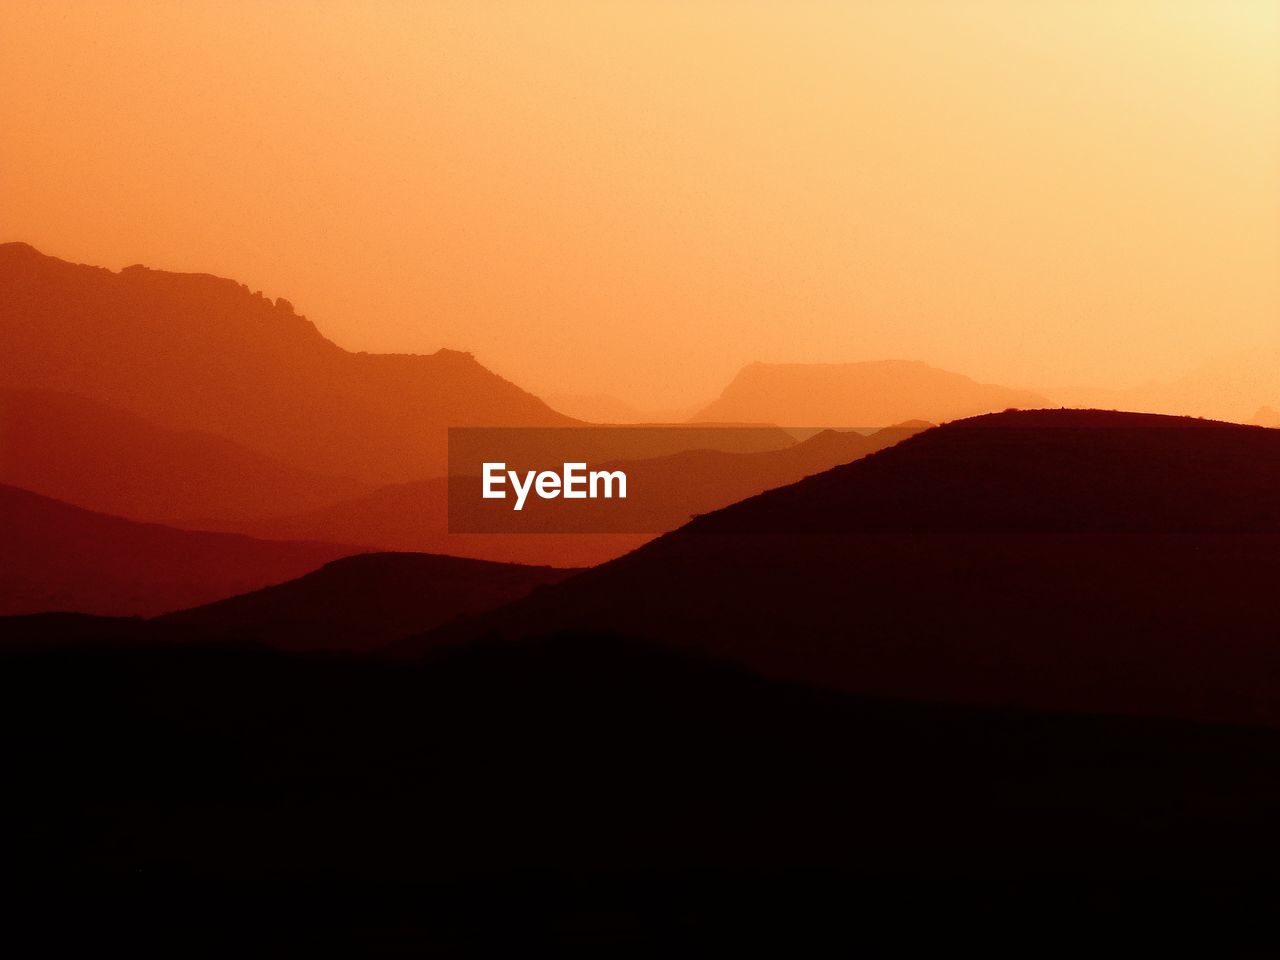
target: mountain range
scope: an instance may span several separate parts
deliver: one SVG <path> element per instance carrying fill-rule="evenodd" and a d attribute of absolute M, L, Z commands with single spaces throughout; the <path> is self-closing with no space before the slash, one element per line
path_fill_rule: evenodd
<path fill-rule="evenodd" d="M 1134 953 L 1270 954 L 1280 778 L 1273 587 L 1280 542 L 1280 432 L 1188 418 L 1043 409 L 961 419 L 870 451 L 874 437 L 826 432 L 785 450 L 731 455 L 767 459 L 864 455 L 700 516 L 620 558 L 585 571 L 531 569 L 423 556 L 296 557 L 312 566 L 236 597 L 150 620 L 51 614 L 0 619 L 0 743 L 13 783 L 0 802 L 13 830 L 0 869 L 18 892 L 8 903 L 48 944 L 144 928 L 174 951 L 199 927 L 219 953 L 249 939 L 315 949 L 512 952 L 573 943 L 615 954 L 638 943 L 815 949 L 849 933 L 872 952 L 942 952 L 972 928 L 997 955 L 1025 956 L 1027 922 L 1071 956 L 1104 942 Z M 241 576 L 284 545 L 131 523 L 3 488 L 4 537 L 39 562 L 0 570 L 57 584 L 61 565 L 94 561 L 107 586 L 142 555 L 209 578 Z M 37 909 L 51 904 L 82 919 L 76 926 L 49 922 Z M 682 453 L 659 469 L 682 473 Z"/>
<path fill-rule="evenodd" d="M 31 490 L 93 510 L 139 520 L 180 523 L 211 517 L 240 521 L 321 507 L 366 493 L 371 488 L 347 477 L 316 473 L 284 463 L 237 442 L 208 432 L 167 427 L 155 421 L 78 395 L 42 390 L 0 390 L 0 482 Z"/>
<path fill-rule="evenodd" d="M 701 517 L 648 545 L 501 610 L 405 644 L 422 651 L 478 636 L 530 636 L 572 629 L 621 633 L 739 663 L 769 675 L 874 695 L 1086 711 L 1147 713 L 1278 723 L 1274 691 L 1280 656 L 1271 638 L 1273 578 L 1280 549 L 1280 434 L 1265 429 L 1181 418 L 1091 411 L 1027 411 L 983 416 L 925 431 L 893 447 Z"/>
<path fill-rule="evenodd" d="M 179 274 L 132 266 L 118 272 L 60 261 L 19 242 L 0 245 L 0 345 L 0 387 L 72 393 L 148 419 L 168 429 L 201 431 L 244 445 L 303 470 L 349 478 L 375 486 L 445 474 L 447 427 L 473 425 L 517 427 L 569 425 L 576 422 L 478 364 L 471 355 L 446 349 L 430 355 L 390 355 L 349 352 L 330 342 L 284 299 L 270 300 L 233 281 L 202 274 Z"/>

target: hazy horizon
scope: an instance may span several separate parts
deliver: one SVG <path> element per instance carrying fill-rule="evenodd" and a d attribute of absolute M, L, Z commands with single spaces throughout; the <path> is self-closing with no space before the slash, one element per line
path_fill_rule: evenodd
<path fill-rule="evenodd" d="M 290 300 L 328 337 L 349 350 L 428 353 L 443 347 L 470 351 L 486 366 L 537 394 L 609 395 L 651 410 L 707 403 L 745 363 L 911 359 L 1014 388 L 1123 387 L 1176 377 L 1220 356 L 1280 342 L 1280 232 L 1274 227 L 1280 208 L 1280 7 L 1269 3 L 865 4 L 859 6 L 718 4 L 480 6 L 228 4 L 11 4 L 0 46 L 0 78 L 12 96 L 0 181 L 24 187 L 6 192 L 0 234 L 72 262 L 215 273 Z"/>

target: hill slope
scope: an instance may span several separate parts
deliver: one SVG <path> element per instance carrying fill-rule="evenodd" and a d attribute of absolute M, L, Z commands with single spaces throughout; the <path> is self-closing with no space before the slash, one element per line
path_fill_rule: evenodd
<path fill-rule="evenodd" d="M 265 642 L 277 648 L 371 650 L 407 636 L 440 626 L 459 616 L 488 610 L 526 595 L 539 586 L 558 582 L 575 572 L 563 569 L 494 563 L 448 556 L 407 553 L 362 554 L 337 560 L 295 580 L 161 617 L 166 624 L 196 626 L 217 634 Z"/>
<path fill-rule="evenodd" d="M 1280 434 L 1259 428 L 1155 416 L 1071 411 L 1039 411 L 982 417 L 930 430 L 880 453 L 707 515 L 635 552 L 479 621 L 469 630 L 518 636 L 570 627 L 615 630 L 737 660 L 761 671 L 875 694 L 1091 710 L 1174 714 L 1280 722 L 1273 693 L 1280 668 L 1272 601 L 1280 558 Z"/>
<path fill-rule="evenodd" d="M 625 470 L 638 496 L 626 504 L 608 504 L 605 508 L 617 521 L 603 522 L 582 511 L 586 529 L 616 531 L 576 534 L 537 532 L 468 534 L 449 532 L 448 481 L 444 478 L 385 487 L 346 501 L 295 514 L 216 527 L 272 539 L 307 539 L 362 543 L 381 550 L 430 552 L 508 562 L 562 566 L 591 566 L 627 553 L 657 534 L 681 525 L 689 518 L 857 458 L 897 442 L 928 425 L 909 422 L 868 435 L 828 431 L 782 449 L 745 452 L 690 450 L 662 457 L 610 462 L 608 468 Z"/>
<path fill-rule="evenodd" d="M 329 342 L 284 299 L 271 301 L 233 281 L 207 275 L 168 273 L 134 265 L 119 272 L 69 263 L 43 255 L 26 244 L 0 244 L 0 385 L 75 393 L 154 420 L 170 428 L 203 430 L 247 445 L 306 470 L 355 477 L 376 485 L 444 474 L 447 425 L 550 426 L 573 423 L 531 395 L 485 369 L 468 354 L 445 350 L 427 356 L 350 353 Z"/>
<path fill-rule="evenodd" d="M 169 429 L 148 419 L 75 395 L 37 390 L 0 390 L 0 481 L 91 509 L 138 520 L 172 522 L 208 517 L 240 520 L 320 507 L 362 494 L 367 488 L 356 481 L 297 469 L 235 442 L 203 431 Z"/>
<path fill-rule="evenodd" d="M 692 419 L 728 422 L 763 422 L 795 427 L 880 427 L 913 419 L 941 422 L 1012 407 L 1043 407 L 1045 398 L 1031 392 L 975 382 L 968 377 L 916 362 L 895 360 L 837 364 L 752 364 L 742 370 L 725 389 L 719 398 Z"/>
<path fill-rule="evenodd" d="M 186 531 L 92 512 L 15 487 L 0 485 L 0 609 L 2 615 L 60 611 L 129 616 L 151 615 L 196 605 L 297 577 L 321 565 L 359 549 L 330 543 L 265 541 L 233 534 Z"/>

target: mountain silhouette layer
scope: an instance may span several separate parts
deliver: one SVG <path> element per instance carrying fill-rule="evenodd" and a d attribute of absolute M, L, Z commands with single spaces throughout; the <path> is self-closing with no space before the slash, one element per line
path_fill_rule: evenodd
<path fill-rule="evenodd" d="M 360 495 L 369 489 L 355 480 L 315 473 L 290 466 L 242 445 L 206 432 L 168 428 L 147 419 L 76 395 L 37 390 L 0 390 L 0 482 L 28 489 L 93 510 L 146 521 L 178 522 L 210 517 L 241 520 L 321 507 Z"/>
<path fill-rule="evenodd" d="M 326 339 L 284 299 L 272 301 L 231 280 L 200 274 L 178 274 L 134 266 L 118 272 L 60 261 L 19 242 L 0 246 L 0 387 L 38 389 L 77 394 L 147 418 L 172 429 L 209 431 L 302 469 L 383 485 L 445 474 L 447 426 L 556 426 L 575 422 L 481 366 L 468 354 L 444 349 L 432 355 L 388 355 L 347 352 Z"/>
<path fill-rule="evenodd" d="M 915 419 L 939 422 L 1015 407 L 1044 407 L 1045 398 L 1029 391 L 979 383 L 965 376 L 941 370 L 920 362 L 891 360 L 836 364 L 751 364 L 738 373 L 718 398 L 692 419 L 731 422 L 759 422 L 798 427 L 872 428 Z"/>
<path fill-rule="evenodd" d="M 590 566 L 621 556 L 651 539 L 653 534 L 629 533 L 568 534 L 564 533 L 449 533 L 448 479 L 439 478 L 381 487 L 359 497 L 309 511 L 259 520 L 228 522 L 211 518 L 200 521 L 200 526 L 269 539 L 357 542 L 370 551 L 430 553 L 508 563 L 568 568 Z"/>
<path fill-rule="evenodd" d="M 362 554 L 337 560 L 297 579 L 162 617 L 166 624 L 198 626 L 213 635 L 260 642 L 283 649 L 374 650 L 396 640 L 437 627 L 461 615 L 485 611 L 527 595 L 537 587 L 561 581 L 575 571 L 414 553 Z"/>
<path fill-rule="evenodd" d="M 912 421 L 868 435 L 827 431 L 781 449 L 745 452 L 690 450 L 662 457 L 614 461 L 594 466 L 625 471 L 639 496 L 628 503 L 612 502 L 595 505 L 574 505 L 583 530 L 614 531 L 577 533 L 545 532 L 449 533 L 449 481 L 443 478 L 385 487 L 339 503 L 287 516 L 227 524 L 208 518 L 203 525 L 271 539 L 301 539 L 362 543 L 372 549 L 440 553 L 505 562 L 562 566 L 591 566 L 621 556 L 651 539 L 652 535 L 680 526 L 693 516 L 847 462 L 897 442 L 929 425 Z M 478 487 L 479 480 L 455 478 L 452 482 Z M 537 531 L 536 516 L 522 530 Z"/>
<path fill-rule="evenodd" d="M 189 607 L 298 577 L 332 560 L 357 552 L 359 548 L 318 542 L 272 542 L 234 534 L 181 530 L 157 524 L 142 523 L 90 511 L 14 487 L 0 484 L 0 541 L 6 546 L 0 554 L 0 614 L 19 614 L 58 611 L 130 616 L 147 616 Z"/>
<path fill-rule="evenodd" d="M 488 616 L 419 641 L 427 648 L 468 635 L 525 636 L 569 628 L 617 631 L 736 661 L 765 673 L 879 695 L 1096 711 L 1151 713 L 1280 723 L 1274 692 L 1280 672 L 1280 650 L 1273 641 L 1272 597 L 1280 543 L 1280 434 L 1260 428 L 1167 417 L 1087 411 L 1031 411 L 984 416 L 929 430 L 886 450 L 708 515 L 624 557 Z"/>

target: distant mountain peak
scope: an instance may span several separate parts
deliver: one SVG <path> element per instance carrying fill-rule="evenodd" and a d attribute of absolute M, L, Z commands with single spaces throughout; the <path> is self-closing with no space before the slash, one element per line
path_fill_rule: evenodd
<path fill-rule="evenodd" d="M 1046 398 L 1029 391 L 989 384 L 915 360 L 892 359 L 835 363 L 750 363 L 731 380 L 718 399 L 693 418 L 697 421 L 772 423 L 790 427 L 876 428 L 910 420 L 940 422 L 1011 407 L 1039 407 L 1047 404 Z"/>
<path fill-rule="evenodd" d="M 32 245 L 28 243 L 20 241 L 9 241 L 11 242 L 0 243 L 0 256 L 9 257 L 43 257 L 44 255 Z"/>

